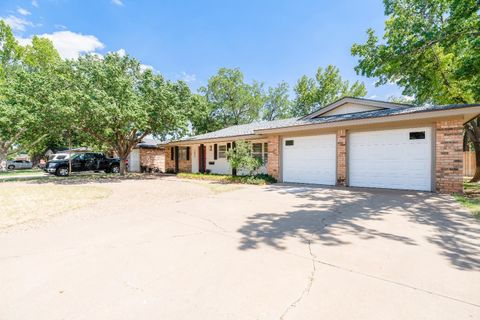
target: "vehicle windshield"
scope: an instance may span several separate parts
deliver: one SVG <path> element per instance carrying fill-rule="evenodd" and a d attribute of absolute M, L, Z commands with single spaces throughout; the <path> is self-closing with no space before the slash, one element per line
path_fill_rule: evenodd
<path fill-rule="evenodd" d="M 76 158 L 81 159 L 83 156 L 83 154 L 74 154 L 70 157 L 73 159 L 78 159 Z"/>

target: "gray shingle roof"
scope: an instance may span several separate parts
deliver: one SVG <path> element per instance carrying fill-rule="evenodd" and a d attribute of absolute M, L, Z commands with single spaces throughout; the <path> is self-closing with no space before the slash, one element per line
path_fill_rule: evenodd
<path fill-rule="evenodd" d="M 403 108 L 386 109 L 367 111 L 346 114 L 342 114 L 327 116 L 321 116 L 317 118 L 309 119 L 293 118 L 270 121 L 258 121 L 247 124 L 228 127 L 220 130 L 204 134 L 184 138 L 179 141 L 193 141 L 214 139 L 248 135 L 254 135 L 256 130 L 276 129 L 290 127 L 338 122 L 352 120 L 356 120 L 391 116 L 429 112 L 464 108 L 469 107 L 480 107 L 480 104 L 457 104 L 455 105 L 434 106 L 432 105 L 407 107 Z"/>
<path fill-rule="evenodd" d="M 258 121 L 247 124 L 231 126 L 220 130 L 204 134 L 198 135 L 191 137 L 187 137 L 180 140 L 181 141 L 187 141 L 204 140 L 228 137 L 240 136 L 245 135 L 253 135 L 255 130 L 264 129 L 284 127 L 294 125 L 298 120 L 298 118 L 290 118 L 288 119 L 277 120 L 271 121 Z"/>

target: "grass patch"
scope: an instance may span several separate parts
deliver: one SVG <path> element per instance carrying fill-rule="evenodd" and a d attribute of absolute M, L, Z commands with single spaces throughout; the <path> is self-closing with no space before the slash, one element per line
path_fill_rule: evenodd
<path fill-rule="evenodd" d="M 41 223 L 47 221 L 52 217 L 93 203 L 110 195 L 111 191 L 107 188 L 96 186 L 78 186 L 56 185 L 34 185 L 12 184 L 0 184 L 0 231 L 22 224 L 32 224 Z"/>
<path fill-rule="evenodd" d="M 35 176 L 42 176 L 46 174 L 41 170 L 39 169 L 19 169 L 21 170 L 16 170 L 0 171 L 0 178 L 7 177 L 26 176 Z"/>
<path fill-rule="evenodd" d="M 213 174 L 191 173 L 178 173 L 177 177 L 185 179 L 203 180 L 220 182 L 221 183 L 234 183 L 243 184 L 264 185 L 273 183 L 277 182 L 276 179 L 269 175 L 263 174 L 252 176 L 237 176 L 227 175 Z"/>
<path fill-rule="evenodd" d="M 480 183 L 476 182 L 469 182 L 470 179 L 464 179 L 464 195 L 454 195 L 455 200 L 469 210 L 475 218 L 480 219 Z"/>
<path fill-rule="evenodd" d="M 88 172 L 86 173 L 74 173 L 69 176 L 65 177 L 58 177 L 54 175 L 48 174 L 29 177 L 16 176 L 6 177 L 3 180 L 1 175 L 0 178 L 0 185 L 3 181 L 5 183 L 21 181 L 24 182 L 46 183 L 67 184 L 76 184 L 89 183 L 100 182 L 98 183 L 107 182 L 119 182 L 122 180 L 132 180 L 149 179 L 153 179 L 159 175 L 149 174 L 131 173 L 127 173 L 124 177 L 119 174 L 105 173 L 92 173 Z"/>

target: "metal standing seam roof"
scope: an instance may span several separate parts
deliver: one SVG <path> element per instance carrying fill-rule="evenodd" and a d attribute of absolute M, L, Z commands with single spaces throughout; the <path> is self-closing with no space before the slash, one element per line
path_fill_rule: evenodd
<path fill-rule="evenodd" d="M 471 107 L 480 107 L 480 104 L 451 104 L 453 105 L 436 106 L 432 105 L 418 106 L 390 109 L 383 109 L 344 114 L 325 116 L 321 116 L 317 118 L 310 119 L 294 118 L 270 121 L 258 121 L 247 124 L 231 126 L 217 131 L 185 138 L 177 141 L 190 141 L 205 140 L 247 135 L 255 135 L 257 130 L 276 129 L 287 127 L 301 126 L 355 120 L 383 117 L 411 114 L 426 112 L 449 110 Z"/>

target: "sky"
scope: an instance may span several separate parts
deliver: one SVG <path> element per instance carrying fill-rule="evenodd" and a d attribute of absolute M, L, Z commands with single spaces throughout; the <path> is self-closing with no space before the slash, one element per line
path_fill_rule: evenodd
<path fill-rule="evenodd" d="M 354 70 L 357 58 L 351 56 L 350 49 L 353 43 L 363 43 L 366 39 L 366 31 L 370 26 L 382 35 L 385 18 L 382 0 L 312 0 L 308 0 L 202 1 L 90 0 L 1 0 L 0 5 L 0 17 L 10 25 L 19 41 L 25 45 L 33 35 L 41 35 L 51 39 L 62 57 L 72 59 L 84 54 L 93 52 L 103 54 L 114 51 L 128 54 L 138 59 L 145 67 L 152 68 L 169 79 L 186 81 L 193 91 L 207 84 L 208 78 L 216 73 L 220 67 L 240 68 L 247 82 L 255 80 L 272 87 L 285 80 L 292 88 L 302 75 L 314 76 L 318 67 L 326 67 L 329 63 L 339 67 L 343 78 L 352 81 L 359 80 L 364 82 L 368 90 L 367 98 L 384 100 L 391 96 L 401 96 L 401 89 L 393 84 L 375 87 L 375 79 L 358 76 Z"/>

